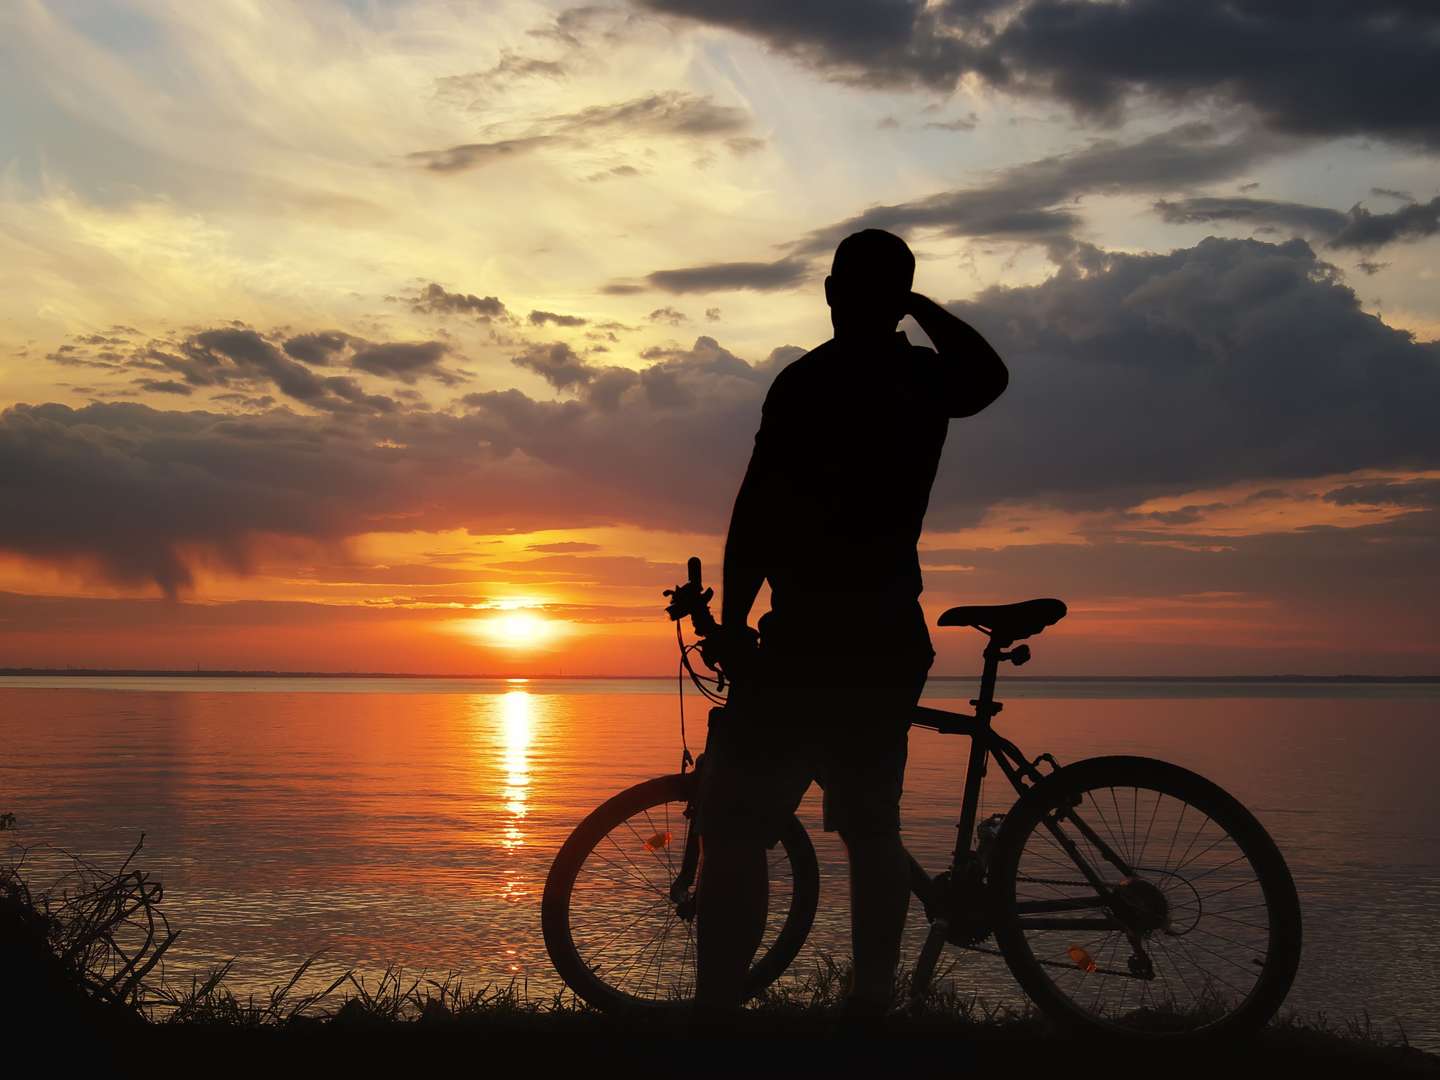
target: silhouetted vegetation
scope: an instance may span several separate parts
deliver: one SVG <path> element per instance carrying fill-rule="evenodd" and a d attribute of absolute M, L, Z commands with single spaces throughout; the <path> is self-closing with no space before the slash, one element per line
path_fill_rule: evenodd
<path fill-rule="evenodd" d="M 567 992 L 533 997 L 522 982 L 473 985 L 454 973 L 439 979 L 393 967 L 372 978 L 350 970 L 314 988 L 312 958 L 299 966 L 287 983 L 264 994 L 238 993 L 228 985 L 234 961 L 182 982 L 167 976 L 162 960 L 177 937 L 159 907 L 164 889 L 133 864 L 142 847 L 139 842 L 117 871 L 108 872 L 56 849 L 21 848 L 0 870 L 0 1014 L 15 1031 L 62 1031 L 91 1038 L 90 1047 L 142 1045 L 163 1053 L 171 1031 L 177 1047 L 197 1037 L 229 1042 L 254 1032 L 251 1052 L 298 1044 L 330 1055 L 374 1046 L 375 1039 L 408 1041 L 430 1031 L 448 1047 L 444 1033 L 516 1045 L 543 1058 L 605 1046 L 606 1052 L 644 1056 L 717 1040 L 715 1031 L 697 1035 L 686 1016 L 632 1018 L 598 1013 Z M 885 1033 L 866 1041 L 886 1046 L 886 1054 L 951 1060 L 1012 1054 L 1023 1044 L 1026 1055 L 1074 1054 L 1077 1046 L 1055 1038 L 1047 1020 L 1033 1008 L 996 1007 L 974 994 L 957 993 L 941 978 L 920 1011 L 896 1012 Z M 1371 1076 L 1440 1074 L 1440 1059 L 1409 1046 L 1403 1029 L 1375 1024 L 1368 1016 L 1341 1022 L 1291 1013 L 1278 1019 L 1251 1045 L 1205 1049 L 1189 1063 L 1222 1068 L 1229 1062 L 1348 1066 Z M 778 983 L 724 1031 L 723 1050 L 738 1053 L 762 1044 L 770 1055 L 797 1053 L 813 1061 L 834 1053 L 852 1054 L 835 1023 L 849 973 L 847 966 L 823 955 L 811 970 Z M 37 851 L 66 866 L 44 889 L 30 880 Z M 897 1008 L 909 998 L 904 976 L 896 988 Z M 1131 1062 L 1147 1053 L 1132 1047 L 1123 1051 Z"/>

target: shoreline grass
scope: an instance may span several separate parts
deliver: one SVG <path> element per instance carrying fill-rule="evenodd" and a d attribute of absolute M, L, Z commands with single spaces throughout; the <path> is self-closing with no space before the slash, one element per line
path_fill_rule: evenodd
<path fill-rule="evenodd" d="M 437 978 L 393 966 L 372 979 L 352 970 L 307 990 L 314 958 L 301 964 L 285 984 L 263 994 L 237 994 L 227 985 L 234 961 L 181 983 L 166 976 L 163 957 L 177 937 L 159 907 L 164 890 L 133 865 L 144 837 L 118 870 L 108 873 L 65 853 L 71 868 L 47 888 L 35 888 L 27 872 L 27 848 L 0 871 L 0 1019 L 19 1031 L 82 1035 L 97 1054 L 128 1052 L 140 1047 L 161 1055 L 209 1043 L 243 1054 L 313 1051 L 329 1056 L 481 1045 L 559 1060 L 603 1053 L 617 1060 L 703 1052 L 713 1060 L 790 1059 L 846 1065 L 859 1053 L 882 1052 L 890 1063 L 1047 1062 L 1072 1074 L 1083 1065 L 1118 1059 L 1164 1067 L 1167 1075 L 1213 1075 L 1224 1068 L 1333 1069 L 1364 1076 L 1440 1075 L 1440 1058 L 1411 1046 L 1402 1027 L 1376 1024 L 1368 1015 L 1341 1021 L 1289 1011 L 1244 1043 L 1163 1048 L 1126 1043 L 1123 1050 L 1059 1038 L 1037 1010 L 992 1006 L 978 996 L 939 988 L 919 1010 L 896 1010 L 882 1035 L 867 1038 L 865 1048 L 836 1034 L 838 1010 L 848 975 L 846 965 L 822 955 L 809 972 L 769 990 L 722 1029 L 697 1030 L 683 1011 L 661 1017 L 602 1014 L 565 992 L 532 997 L 523 982 L 470 984 L 454 973 Z M 905 1001 L 905 979 L 897 983 L 897 1004 Z"/>

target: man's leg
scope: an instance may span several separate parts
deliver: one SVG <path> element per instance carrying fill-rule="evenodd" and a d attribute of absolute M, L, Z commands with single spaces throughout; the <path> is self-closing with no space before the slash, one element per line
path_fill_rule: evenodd
<path fill-rule="evenodd" d="M 696 954 L 697 970 L 696 1002 L 704 1008 L 719 1010 L 738 1008 L 744 999 L 744 981 L 764 933 L 768 903 L 767 849 L 761 844 L 745 838 L 701 837 L 702 856 L 697 896 Z"/>
<path fill-rule="evenodd" d="M 697 821 L 701 844 L 696 925 L 697 1004 L 707 1013 L 739 1008 L 743 1000 L 745 979 L 764 934 L 768 906 L 768 854 L 810 784 L 810 773 L 799 744 L 790 729 L 759 724 L 757 713 L 731 707 L 712 724 L 702 762 Z"/>
<path fill-rule="evenodd" d="M 909 857 L 900 839 L 900 807 L 907 754 L 909 717 L 923 684 L 923 671 L 896 686 L 864 687 L 852 689 L 848 701 L 852 726 L 836 726 L 823 749 L 820 773 L 825 789 L 825 828 L 839 832 L 848 852 L 850 866 L 853 972 L 850 996 L 857 1006 L 884 1006 L 891 1001 L 911 889 Z"/>
<path fill-rule="evenodd" d="M 868 1004 L 882 1005 L 890 1003 L 910 897 L 909 860 L 898 829 L 880 827 L 840 831 L 849 854 L 853 961 L 853 980 L 850 996 Z"/>

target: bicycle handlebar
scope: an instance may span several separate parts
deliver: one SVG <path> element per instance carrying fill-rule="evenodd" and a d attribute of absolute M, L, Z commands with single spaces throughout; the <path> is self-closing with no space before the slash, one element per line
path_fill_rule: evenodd
<path fill-rule="evenodd" d="M 696 633 L 703 638 L 716 633 L 719 627 L 709 609 L 709 602 L 713 596 L 713 589 L 702 587 L 702 565 L 699 557 L 691 557 L 687 563 L 688 582 L 665 591 L 663 595 L 672 598 L 665 610 L 673 622 L 689 616 Z"/>
<path fill-rule="evenodd" d="M 665 591 L 664 595 L 671 598 L 666 610 L 671 620 L 677 622 L 686 617 L 690 618 L 696 635 L 702 639 L 698 650 L 705 665 L 719 674 L 722 688 L 727 679 L 750 670 L 749 652 L 753 651 L 754 641 L 746 649 L 744 635 L 721 634 L 722 626 L 716 622 L 708 605 L 713 596 L 713 589 L 703 587 L 701 559 L 692 556 L 687 562 L 687 582 Z"/>

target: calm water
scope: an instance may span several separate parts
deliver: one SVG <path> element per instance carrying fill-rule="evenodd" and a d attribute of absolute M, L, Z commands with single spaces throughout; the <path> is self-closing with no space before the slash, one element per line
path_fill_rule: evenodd
<path fill-rule="evenodd" d="M 0 809 L 18 815 L 17 840 L 60 844 L 109 865 L 147 834 L 142 863 L 166 884 L 166 912 L 183 933 L 169 969 L 184 974 L 236 956 L 234 987 L 259 989 L 283 980 L 303 958 L 323 949 L 322 974 L 353 966 L 373 972 L 391 963 L 483 981 L 524 978 L 533 994 L 557 988 L 538 930 L 539 893 L 553 852 L 583 814 L 621 787 L 679 766 L 674 683 L 642 681 L 529 682 L 429 680 L 13 679 L 0 680 Z M 1173 760 L 1213 778 L 1253 810 L 1275 837 L 1294 871 L 1306 917 L 1306 950 L 1291 1007 L 1400 1023 L 1419 1046 L 1440 1049 L 1440 802 L 1432 764 L 1440 751 L 1440 686 L 1384 685 L 1011 682 L 1000 695 L 1010 703 L 997 726 L 1032 754 L 1048 749 L 1065 762 L 1101 753 L 1132 752 Z M 907 843 L 927 868 L 940 869 L 953 839 L 966 740 L 920 731 L 913 735 L 904 811 Z M 847 889 L 839 844 L 818 832 L 818 804 L 809 798 L 801 811 L 822 859 L 822 913 L 808 949 L 848 950 Z M 958 953 L 957 981 L 995 1003 L 1020 1000 L 1002 960 Z M 933 683 L 928 703 L 964 710 L 969 683 Z M 703 701 L 689 697 L 692 745 L 703 741 Z M 1002 779 L 990 778 L 986 812 L 1006 809 Z M 924 926 L 913 909 L 906 957 L 913 958 Z"/>

